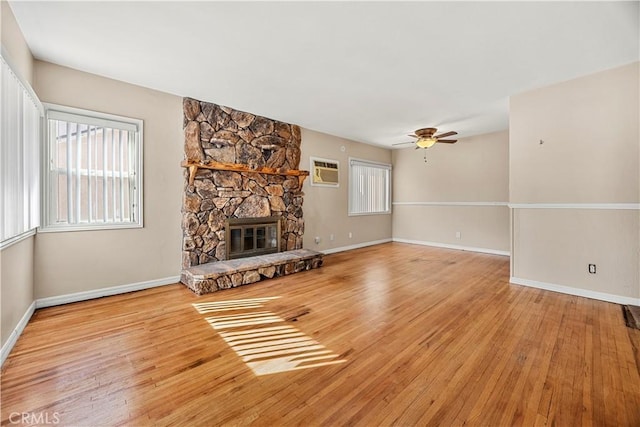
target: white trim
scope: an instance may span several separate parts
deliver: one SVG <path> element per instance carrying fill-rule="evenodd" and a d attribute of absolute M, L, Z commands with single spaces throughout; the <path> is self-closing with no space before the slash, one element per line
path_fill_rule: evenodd
<path fill-rule="evenodd" d="M 38 228 L 38 233 L 49 233 L 64 232 L 85 231 L 112 230 L 123 229 L 129 229 L 144 228 L 144 226 L 135 222 L 130 222 L 122 223 L 118 222 L 110 223 L 109 222 L 105 223 L 95 222 L 94 225 L 83 223 L 67 225 L 55 225 L 45 226 Z"/>
<path fill-rule="evenodd" d="M 614 210 L 640 210 L 640 203 L 509 203 L 508 206 L 512 209 L 591 209 Z"/>
<path fill-rule="evenodd" d="M 635 298 L 600 292 L 549 283 L 514 277 L 510 277 L 510 283 L 525 286 L 551 291 L 566 294 L 594 299 L 609 302 L 626 305 L 633 305 L 640 306 L 640 298 Z"/>
<path fill-rule="evenodd" d="M 509 216 L 510 244 L 509 249 L 514 255 L 510 257 L 510 276 L 515 270 L 515 259 L 517 255 L 515 253 L 515 226 L 514 228 L 515 221 L 515 217 L 516 213 L 513 209 L 509 209 Z"/>
<path fill-rule="evenodd" d="M 116 295 L 136 291 L 177 283 L 179 282 L 180 276 L 169 277 L 111 287 L 92 290 L 69 294 L 43 298 L 35 299 L 36 308 L 41 308 L 65 304 L 103 297 Z"/>
<path fill-rule="evenodd" d="M 513 209 L 592 209 L 615 210 L 640 210 L 640 203 L 519 203 L 497 202 L 490 202 L 480 201 L 476 202 L 458 201 L 410 201 L 404 202 L 394 201 L 391 205 L 424 206 L 507 206 Z"/>
<path fill-rule="evenodd" d="M 390 209 L 389 211 L 381 212 L 376 212 L 356 213 L 348 213 L 348 216 L 351 217 L 363 216 L 376 215 L 391 215 L 392 213 L 392 211 Z"/>
<path fill-rule="evenodd" d="M 143 119 L 133 118 L 85 109 L 67 106 L 53 103 L 43 102 L 46 113 L 46 118 L 50 119 L 77 122 L 79 118 L 79 123 L 92 125 L 102 127 L 107 127 L 135 132 L 141 132 L 143 128 Z"/>
<path fill-rule="evenodd" d="M 102 112 L 50 103 L 42 103 L 45 109 L 44 128 L 41 147 L 44 159 L 41 163 L 41 218 L 39 232 L 53 232 L 86 231 L 106 229 L 110 230 L 115 229 L 144 228 L 144 193 L 144 121 L 141 119 L 116 115 Z M 111 222 L 91 222 L 67 224 L 63 223 L 54 223 L 55 215 L 55 196 L 52 192 L 52 185 L 50 173 L 51 146 L 49 124 L 49 118 L 70 118 L 69 114 L 80 119 L 79 123 L 103 126 L 132 131 L 135 137 L 134 142 L 135 146 L 133 163 L 135 175 L 130 184 L 137 188 L 129 202 L 132 210 L 132 221 L 128 222 Z"/>
<path fill-rule="evenodd" d="M 508 202 L 483 202 L 481 201 L 475 202 L 457 201 L 459 202 L 451 201 L 452 202 L 444 201 L 418 201 L 416 202 L 392 202 L 393 205 L 399 205 L 422 206 L 509 206 Z"/>
<path fill-rule="evenodd" d="M 503 256 L 510 256 L 510 252 L 508 251 L 499 250 L 486 248 L 472 247 L 442 243 L 438 242 L 422 241 L 399 238 L 394 237 L 392 241 L 396 242 L 428 246 L 450 249 L 484 253 Z"/>
<path fill-rule="evenodd" d="M 30 304 L 30 305 L 14 329 L 11 333 L 9 337 L 2 347 L 0 354 L 0 366 L 2 366 L 16 343 L 19 337 L 28 323 L 34 312 L 36 307 L 35 301 Z"/>
<path fill-rule="evenodd" d="M 0 243 L 0 251 L 6 249 L 11 246 L 20 242 L 36 234 L 36 229 L 34 228 L 18 235 L 10 238 Z"/>
<path fill-rule="evenodd" d="M 350 157 L 348 158 L 349 162 L 349 165 L 359 164 L 365 166 L 372 166 L 384 169 L 392 170 L 392 164 L 383 162 L 373 161 L 371 160 L 354 157 Z"/>
<path fill-rule="evenodd" d="M 390 242 L 393 240 L 390 238 L 384 239 L 356 244 L 347 246 L 322 250 L 320 251 L 324 254 L 331 254 L 351 250 L 371 246 Z"/>

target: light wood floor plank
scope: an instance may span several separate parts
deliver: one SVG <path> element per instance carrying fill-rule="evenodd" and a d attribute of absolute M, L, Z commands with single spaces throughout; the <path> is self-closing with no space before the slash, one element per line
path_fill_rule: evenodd
<path fill-rule="evenodd" d="M 11 413 L 57 414 L 61 425 L 109 426 L 322 425 L 467 425 L 478 426 L 545 425 L 640 426 L 640 331 L 626 328 L 619 305 L 508 284 L 509 259 L 505 257 L 395 243 L 390 243 L 327 256 L 323 268 L 198 297 L 179 284 L 100 299 L 37 310 L 2 368 L 0 425 L 10 425 Z M 328 350 L 328 354 L 345 363 L 256 376 L 220 334 L 276 325 L 290 326 Z M 279 323 L 214 330 L 205 318 L 253 314 L 265 311 L 286 320 Z M 193 303 L 223 302 L 274 297 L 233 310 L 199 313 Z M 268 332 L 260 342 L 269 348 Z"/>

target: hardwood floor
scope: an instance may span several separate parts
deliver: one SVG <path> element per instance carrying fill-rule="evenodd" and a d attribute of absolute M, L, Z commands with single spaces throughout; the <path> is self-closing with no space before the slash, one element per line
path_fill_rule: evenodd
<path fill-rule="evenodd" d="M 23 415 L 56 417 L 60 425 L 202 426 L 225 425 L 477 425 L 481 426 L 548 425 L 640 426 L 640 331 L 626 328 L 619 305 L 508 284 L 509 262 L 507 257 L 392 243 L 326 256 L 323 268 L 198 297 L 179 284 L 111 297 L 37 310 L 2 369 L 1 425 L 9 425 Z M 228 331 L 265 328 L 276 325 L 291 327 L 290 336 L 309 338 L 324 348 L 340 363 L 257 376 L 242 359 L 243 343 L 227 344 Z M 284 320 L 271 324 L 214 329 L 207 317 L 268 312 Z M 199 312 L 193 304 L 269 297 L 258 307 L 244 307 L 223 312 Z"/>

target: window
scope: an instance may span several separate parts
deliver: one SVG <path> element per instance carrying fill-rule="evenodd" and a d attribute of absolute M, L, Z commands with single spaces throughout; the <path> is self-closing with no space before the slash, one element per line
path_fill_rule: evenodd
<path fill-rule="evenodd" d="M 349 215 L 383 214 L 387 214 L 391 213 L 391 201 L 390 197 L 391 189 L 391 165 L 349 158 Z"/>
<path fill-rule="evenodd" d="M 42 106 L 28 84 L 22 82 L 14 72 L 4 57 L 0 56 L 0 166 L 0 248 L 6 247 L 33 233 L 39 222 L 39 152 Z"/>
<path fill-rule="evenodd" d="M 123 117 L 55 105 L 46 105 L 47 130 L 45 188 L 44 200 L 45 211 L 43 217 L 45 231 L 142 227 L 142 121 Z"/>

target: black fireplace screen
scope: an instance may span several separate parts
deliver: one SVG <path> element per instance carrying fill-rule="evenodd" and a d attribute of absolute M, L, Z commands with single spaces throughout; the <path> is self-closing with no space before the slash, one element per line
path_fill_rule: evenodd
<path fill-rule="evenodd" d="M 279 252 L 280 224 L 280 217 L 267 217 L 265 218 L 253 218 L 229 219 L 226 229 L 227 255 L 227 259 L 241 258 L 251 256 Z"/>

